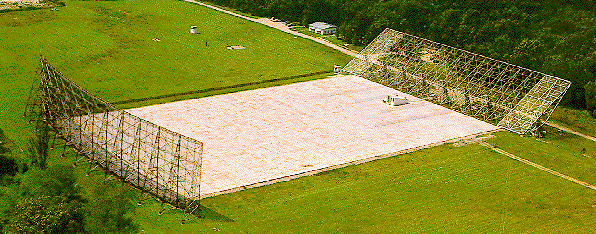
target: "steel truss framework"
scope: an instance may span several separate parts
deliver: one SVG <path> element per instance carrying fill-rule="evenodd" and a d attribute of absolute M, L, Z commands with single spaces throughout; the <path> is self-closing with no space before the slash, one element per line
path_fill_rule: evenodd
<path fill-rule="evenodd" d="M 27 115 L 35 116 L 48 126 L 70 146 L 93 162 L 122 179 L 141 189 L 154 195 L 164 201 L 185 209 L 197 209 L 199 198 L 201 161 L 202 151 L 202 143 L 198 141 L 154 124 L 131 114 L 123 110 L 118 109 L 94 96 L 71 81 L 59 72 L 42 57 L 41 64 L 40 83 L 36 93 L 33 97 L 33 105 L 28 106 Z"/>
<path fill-rule="evenodd" d="M 571 84 L 569 81 L 527 69 L 466 51 L 393 30 L 387 28 L 351 61 L 342 69 L 346 73 L 357 75 L 444 106 L 459 112 L 491 123 L 519 134 L 524 134 L 537 128 L 549 118 Z"/>

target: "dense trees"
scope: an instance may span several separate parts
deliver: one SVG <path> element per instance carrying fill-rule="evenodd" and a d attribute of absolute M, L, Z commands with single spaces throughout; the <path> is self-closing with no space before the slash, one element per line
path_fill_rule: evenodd
<path fill-rule="evenodd" d="M 89 233 L 133 233 L 137 231 L 138 225 L 134 224 L 128 214 L 134 210 L 135 206 L 131 198 L 135 197 L 133 191 L 127 186 L 122 186 L 120 181 L 115 181 L 113 182 L 107 181 L 96 185 L 91 190 L 89 197 L 90 197 L 86 209 L 86 215 L 84 220 L 85 230 Z"/>
<path fill-rule="evenodd" d="M 132 233 L 138 231 L 138 226 L 132 222 L 128 214 L 135 209 L 131 199 L 135 197 L 129 187 L 120 185 L 121 181 L 105 181 L 101 179 L 93 184 L 87 193 L 80 185 L 70 166 L 57 166 L 53 165 L 44 170 L 34 167 L 24 174 L 18 175 L 14 183 L 0 188 L 0 209 L 1 215 L 0 224 L 4 233 Z"/>
<path fill-rule="evenodd" d="M 588 82 L 585 86 L 586 94 L 585 92 L 586 98 L 586 102 L 587 108 L 595 118 L 596 116 L 596 81 L 590 81 L 592 82 Z"/>
<path fill-rule="evenodd" d="M 75 177 L 72 173 L 72 169 L 61 166 L 57 166 L 42 170 L 36 167 L 24 174 L 19 176 L 18 180 L 4 188 L 1 196 L 2 204 L 1 208 L 3 229 L 4 233 L 77 233 L 83 231 L 83 207 L 84 199 L 80 196 Z"/>
<path fill-rule="evenodd" d="M 465 0 L 461 1 L 419 0 L 398 0 L 394 1 L 378 0 L 210 0 L 216 4 L 223 5 L 264 17 L 276 17 L 284 20 L 300 22 L 305 25 L 317 21 L 326 21 L 340 26 L 339 34 L 345 42 L 355 44 L 366 44 L 376 37 L 383 29 L 387 27 L 518 65 L 570 80 L 574 83 L 563 101 L 564 105 L 586 109 L 585 84 L 596 79 L 596 13 L 594 0 L 579 0 L 575 1 L 553 0 L 540 1 L 526 0 L 515 1 L 507 0 Z"/>
<path fill-rule="evenodd" d="M 48 163 L 50 134 L 48 129 L 42 127 L 29 142 L 28 148 L 25 152 L 29 159 L 29 166 L 17 161 L 12 158 L 10 147 L 4 147 L 9 140 L 0 133 L 0 233 L 136 233 L 139 227 L 133 223 L 129 215 L 135 209 L 132 200 L 135 196 L 130 187 L 117 180 L 104 180 L 103 176 L 95 177 L 94 181 L 85 181 L 90 186 L 86 188 L 80 185 L 82 179 L 76 176 L 73 167 Z"/>

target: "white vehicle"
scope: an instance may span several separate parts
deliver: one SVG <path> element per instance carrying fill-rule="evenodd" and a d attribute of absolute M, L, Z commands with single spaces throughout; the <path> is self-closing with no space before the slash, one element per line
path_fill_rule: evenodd
<path fill-rule="evenodd" d="M 387 95 L 387 99 L 383 99 L 383 103 L 385 103 L 391 106 L 397 106 L 402 105 L 410 103 L 409 102 L 407 98 L 398 96 L 397 94 L 392 94 L 394 95 Z"/>

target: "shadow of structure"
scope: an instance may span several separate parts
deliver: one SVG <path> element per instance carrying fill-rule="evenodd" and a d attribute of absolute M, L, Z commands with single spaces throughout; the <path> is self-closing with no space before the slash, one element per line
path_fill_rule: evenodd
<path fill-rule="evenodd" d="M 234 220 L 217 212 L 212 209 L 209 208 L 202 205 L 201 204 L 198 210 L 199 210 L 199 219 L 204 220 L 208 220 L 224 222 L 234 222 Z"/>

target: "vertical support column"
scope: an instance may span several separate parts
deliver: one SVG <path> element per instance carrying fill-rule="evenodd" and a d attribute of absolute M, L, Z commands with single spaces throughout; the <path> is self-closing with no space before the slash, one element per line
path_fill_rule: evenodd
<path fill-rule="evenodd" d="M 120 112 L 121 114 L 121 118 L 119 127 L 120 135 L 120 154 L 119 158 L 120 162 L 120 172 L 119 176 L 123 176 L 124 175 L 123 168 L 123 158 L 124 148 L 123 150 L 124 135 L 123 124 L 125 116 L 124 113 L 126 112 Z"/>
<path fill-rule="evenodd" d="M 113 145 L 114 151 L 114 156 L 116 156 L 115 163 L 114 161 L 113 166 L 115 167 L 118 166 L 118 162 L 116 160 L 120 159 L 119 152 L 116 150 L 119 142 L 122 143 L 121 139 L 120 142 L 118 139 L 118 137 L 122 131 L 122 123 L 121 118 L 115 118 L 119 120 L 118 126 L 115 133 L 114 134 L 114 141 Z M 114 169 L 113 171 L 116 175 L 117 173 L 117 169 L 116 171 L 114 167 Z M 122 117 L 122 112 L 120 112 L 120 113 Z M 110 169 L 109 166 L 108 169 Z"/>
<path fill-rule="evenodd" d="M 95 161 L 95 125 L 95 114 L 93 113 L 89 114 L 91 115 L 91 151 L 90 158 L 91 156 L 91 161 Z"/>
<path fill-rule="evenodd" d="M 136 154 L 137 160 L 137 171 L 136 169 L 137 175 L 137 185 L 140 186 L 141 186 L 140 177 L 140 164 L 141 140 L 141 136 L 140 136 L 142 128 L 141 130 L 141 126 L 143 122 L 139 117 L 139 123 L 137 131 L 137 136 L 135 141 L 137 144 L 137 156 Z M 146 182 L 145 180 L 143 183 L 143 187 Z"/>
<path fill-rule="evenodd" d="M 155 153 L 156 165 L 155 169 L 156 171 L 156 193 L 159 197 L 159 160 L 160 142 L 161 128 L 162 127 L 158 126 L 158 131 L 156 135 L 156 155 Z"/>
<path fill-rule="evenodd" d="M 104 121 L 105 126 L 104 130 L 105 134 L 104 143 L 104 156 L 103 163 L 105 168 L 109 168 L 109 163 L 108 159 L 109 155 L 108 144 L 109 143 L 108 138 L 109 117 L 109 109 L 106 108 L 105 115 L 104 113 L 105 119 L 105 123 Z"/>
<path fill-rule="evenodd" d="M 175 158 L 176 162 L 176 169 L 175 173 L 176 183 L 176 203 L 178 203 L 180 199 L 179 191 L 180 165 L 180 156 L 181 144 L 181 140 L 182 136 L 180 135 L 179 134 L 178 144 L 177 142 L 176 150 L 175 154 L 176 154 Z M 172 176 L 171 174 L 170 177 Z"/>

